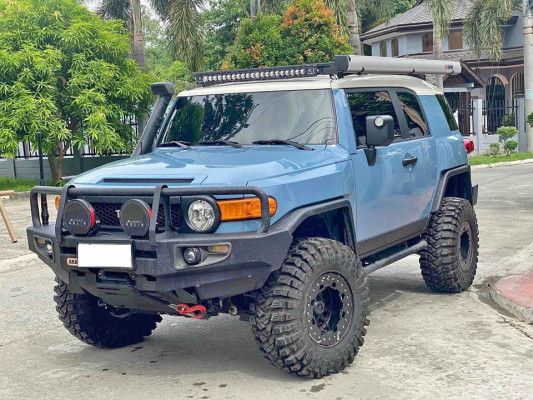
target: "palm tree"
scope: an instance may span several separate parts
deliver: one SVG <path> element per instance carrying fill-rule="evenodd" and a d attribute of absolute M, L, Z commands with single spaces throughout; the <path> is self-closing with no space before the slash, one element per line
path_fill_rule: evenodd
<path fill-rule="evenodd" d="M 433 58 L 437 60 L 442 60 L 443 56 L 442 41 L 445 35 L 448 33 L 452 18 L 452 10 L 456 3 L 449 0 L 426 0 L 426 4 L 432 12 L 433 22 Z M 441 90 L 443 90 L 443 75 L 435 75 L 435 85 Z"/>
<path fill-rule="evenodd" d="M 140 0 L 104 0 L 99 7 L 97 12 L 107 19 L 120 19 L 124 21 L 132 34 L 132 48 L 133 58 L 138 66 L 141 68 L 146 68 L 145 45 L 145 41 L 143 31 L 141 13 L 141 7 Z"/>
<path fill-rule="evenodd" d="M 533 88 L 533 0 L 474 0 L 466 19 L 464 28 L 466 41 L 472 49 L 480 55 L 482 51 L 486 51 L 491 59 L 498 61 L 502 55 L 502 25 L 506 22 L 517 12 L 522 14 L 524 42 L 523 52 L 524 56 L 524 83 L 526 91 L 525 107 L 526 116 L 533 112 L 533 97 L 530 92 Z M 533 152 L 533 128 L 527 125 L 527 146 L 529 152 Z"/>

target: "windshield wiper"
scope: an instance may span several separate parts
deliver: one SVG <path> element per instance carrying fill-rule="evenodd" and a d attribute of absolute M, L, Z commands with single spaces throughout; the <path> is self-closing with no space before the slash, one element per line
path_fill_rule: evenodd
<path fill-rule="evenodd" d="M 172 141 L 170 142 L 162 143 L 157 147 L 173 147 L 175 146 L 188 150 L 190 149 L 190 142 L 182 141 Z"/>
<path fill-rule="evenodd" d="M 201 141 L 197 144 L 200 145 L 204 145 L 211 146 L 209 145 L 218 146 L 223 145 L 235 147 L 233 148 L 240 148 L 242 147 L 238 142 L 226 140 L 214 140 L 212 141 Z"/>
<path fill-rule="evenodd" d="M 301 150 L 305 150 L 310 151 L 314 150 L 314 149 L 303 144 L 294 141 L 277 139 L 273 139 L 271 140 L 260 140 L 252 142 L 252 144 L 263 145 L 290 145 L 295 147 Z"/>

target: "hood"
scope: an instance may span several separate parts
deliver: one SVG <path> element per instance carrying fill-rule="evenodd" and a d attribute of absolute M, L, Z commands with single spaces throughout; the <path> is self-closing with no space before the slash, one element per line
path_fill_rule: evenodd
<path fill-rule="evenodd" d="M 250 181 L 276 177 L 343 161 L 349 157 L 348 152 L 339 145 L 333 146 L 312 146 L 315 151 L 306 151 L 284 146 L 251 146 L 238 149 L 229 147 L 195 147 L 190 150 L 176 149 L 157 149 L 148 154 L 129 158 L 110 163 L 80 175 L 73 179 L 71 183 L 80 186 L 94 185 L 127 186 L 138 186 L 144 184 L 155 187 L 154 179 L 161 180 L 168 179 L 183 180 L 183 182 L 169 183 L 168 186 L 191 185 L 246 185 Z M 112 182 L 103 182 L 111 178 Z M 149 182 L 143 183 L 143 178 Z"/>

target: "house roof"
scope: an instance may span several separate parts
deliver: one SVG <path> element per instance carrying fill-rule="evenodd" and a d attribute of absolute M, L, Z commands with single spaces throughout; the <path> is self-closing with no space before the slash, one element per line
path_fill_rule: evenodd
<path fill-rule="evenodd" d="M 408 28 L 423 27 L 431 27 L 433 22 L 432 13 L 425 0 L 421 0 L 412 8 L 402 14 L 396 16 L 390 20 L 372 29 L 361 35 L 361 39 L 365 40 L 393 32 L 398 31 L 400 27 Z M 472 4 L 472 0 L 449 0 L 454 2 L 452 13 L 452 24 L 464 21 Z"/>
<path fill-rule="evenodd" d="M 447 60 L 460 61 L 474 67 L 478 64 L 482 64 L 491 63 L 503 65 L 518 61 L 523 60 L 523 47 L 517 47 L 513 48 L 503 49 L 502 53 L 502 57 L 500 61 L 491 61 L 489 55 L 483 50 L 479 57 L 477 53 L 471 50 L 456 50 L 443 52 L 442 60 Z M 432 53 L 420 53 L 418 54 L 410 54 L 402 57 L 418 59 L 432 59 L 434 58 Z"/>

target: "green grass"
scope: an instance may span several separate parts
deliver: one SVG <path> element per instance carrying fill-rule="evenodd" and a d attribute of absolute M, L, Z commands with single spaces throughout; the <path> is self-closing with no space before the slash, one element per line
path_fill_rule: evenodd
<path fill-rule="evenodd" d="M 469 156 L 469 165 L 477 165 L 498 163 L 503 162 L 524 160 L 533 158 L 533 153 L 515 153 L 508 156 L 500 155 L 496 156 L 482 155 L 474 156 Z"/>
<path fill-rule="evenodd" d="M 14 190 L 15 192 L 19 192 L 30 191 L 33 186 L 38 185 L 39 182 L 28 179 L 20 178 L 0 177 L 0 191 L 10 190 Z"/>

